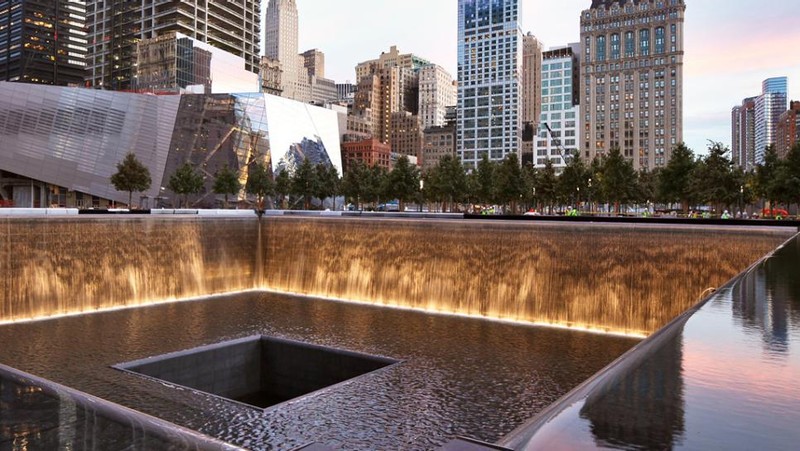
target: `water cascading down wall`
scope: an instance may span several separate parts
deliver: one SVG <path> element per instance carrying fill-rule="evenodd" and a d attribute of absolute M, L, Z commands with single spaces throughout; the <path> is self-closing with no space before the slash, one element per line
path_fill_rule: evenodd
<path fill-rule="evenodd" d="M 257 219 L 63 219 L 41 220 L 6 219 L 0 222 L 1 249 L 0 322 L 147 304 L 252 289 L 258 289 L 425 310 L 640 335 L 650 334 L 698 302 L 707 288 L 718 287 L 785 241 L 791 233 L 749 229 L 537 223 L 358 219 L 340 218 L 281 217 Z"/>

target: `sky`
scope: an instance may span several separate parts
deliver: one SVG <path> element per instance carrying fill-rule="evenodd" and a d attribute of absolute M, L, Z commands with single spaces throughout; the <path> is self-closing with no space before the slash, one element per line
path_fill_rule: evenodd
<path fill-rule="evenodd" d="M 685 29 L 684 90 L 684 141 L 699 154 L 705 153 L 709 139 L 731 145 L 730 110 L 746 97 L 761 94 L 761 80 L 775 76 L 789 76 L 789 99 L 800 100 L 800 6 L 799 0 L 687 0 Z M 326 60 L 326 77 L 340 82 L 355 81 L 354 67 L 360 62 L 376 58 L 394 44 L 403 53 L 414 53 L 444 67 L 455 77 L 457 53 L 457 0 L 298 0 L 300 51 L 316 48 L 324 52 Z M 522 0 L 522 30 L 532 32 L 547 48 L 579 41 L 579 13 L 590 6 L 591 0 Z M 269 1 L 263 0 L 264 9 Z"/>

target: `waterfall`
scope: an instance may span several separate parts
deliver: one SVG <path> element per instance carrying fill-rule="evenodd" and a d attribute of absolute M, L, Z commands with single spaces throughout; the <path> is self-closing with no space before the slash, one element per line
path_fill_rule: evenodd
<path fill-rule="evenodd" d="M 251 220 L 147 219 L 70 219 L 38 220 L 6 219 L 0 266 L 0 293 L 4 294 L 0 307 L 0 322 L 44 317 L 140 305 L 243 290 L 253 288 L 256 268 L 254 246 L 257 240 L 258 225 Z"/>
<path fill-rule="evenodd" d="M 637 335 L 652 333 L 689 308 L 697 304 L 706 288 L 720 286 L 786 240 L 791 235 L 740 229 L 610 225 L 544 224 L 505 222 L 428 221 L 285 218 L 272 220 L 266 227 L 266 286 L 269 290 L 424 310 Z"/>
<path fill-rule="evenodd" d="M 695 304 L 707 287 L 719 287 L 787 239 L 791 233 L 749 229 L 549 223 L 424 220 L 375 220 L 352 218 L 266 217 L 256 221 L 252 219 L 165 218 L 127 219 L 76 218 L 39 220 L 3 218 L 0 246 L 0 322 L 13 321 L 133 306 L 254 289 L 258 289 L 437 312 L 639 335 L 650 334 Z"/>

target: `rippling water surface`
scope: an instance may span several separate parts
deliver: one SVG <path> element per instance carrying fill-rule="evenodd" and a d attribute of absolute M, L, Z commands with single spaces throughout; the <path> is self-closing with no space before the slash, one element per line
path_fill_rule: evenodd
<path fill-rule="evenodd" d="M 339 449 L 432 449 L 459 434 L 494 442 L 637 343 L 634 339 L 526 326 L 368 306 L 267 294 L 249 293 L 200 301 L 169 304 L 0 327 L 0 362 L 239 445 L 257 449 L 286 449 L 316 441 Z M 211 396 L 151 381 L 112 369 L 109 365 L 255 334 L 263 334 L 400 359 L 401 363 L 265 411 L 249 408 Z"/>

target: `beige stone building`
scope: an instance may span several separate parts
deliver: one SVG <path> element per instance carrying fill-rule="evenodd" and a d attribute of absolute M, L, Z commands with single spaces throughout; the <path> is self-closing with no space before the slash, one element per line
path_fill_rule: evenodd
<path fill-rule="evenodd" d="M 137 64 L 132 89 L 142 92 L 172 92 L 177 93 L 191 85 L 201 85 L 206 93 L 210 93 L 212 85 L 211 74 L 211 67 L 212 53 L 194 45 L 193 39 L 172 32 L 160 36 L 142 40 L 137 45 Z"/>
<path fill-rule="evenodd" d="M 430 62 L 420 57 L 413 54 L 401 54 L 396 46 L 392 46 L 388 52 L 384 52 L 376 59 L 363 62 L 356 66 L 356 80 L 360 81 L 362 77 L 369 75 L 376 72 L 380 69 L 399 67 L 401 68 L 418 69 L 430 64 Z"/>
<path fill-rule="evenodd" d="M 456 152 L 455 141 L 456 137 L 454 123 L 449 125 L 433 127 L 425 129 L 423 135 L 423 139 L 421 165 L 423 173 L 426 173 L 438 165 L 441 158 L 447 155 L 456 156 Z"/>
<path fill-rule="evenodd" d="M 311 49 L 301 54 L 304 61 L 304 66 L 310 76 L 315 76 L 319 78 L 325 78 L 325 58 L 324 53 L 317 49 Z"/>
<path fill-rule="evenodd" d="M 305 58 L 299 54 L 298 38 L 299 34 L 298 15 L 296 0 L 270 0 L 266 12 L 265 35 L 265 56 L 280 63 L 282 68 L 281 83 L 281 96 L 306 103 L 311 101 L 312 93 L 308 72 L 305 66 Z"/>
<path fill-rule="evenodd" d="M 423 135 L 418 116 L 406 111 L 391 113 L 390 138 L 391 152 L 397 154 L 404 155 L 421 160 Z"/>
<path fill-rule="evenodd" d="M 270 94 L 280 96 L 282 92 L 282 75 L 283 71 L 280 61 L 270 58 L 266 56 L 262 56 L 260 71 L 261 92 Z"/>
<path fill-rule="evenodd" d="M 542 97 L 542 59 L 543 47 L 540 41 L 529 32 L 523 38 L 523 58 L 522 81 L 521 87 L 522 91 L 522 105 L 521 118 L 523 130 L 521 158 L 522 162 L 534 162 L 534 141 L 541 115 Z"/>
<path fill-rule="evenodd" d="M 454 107 L 457 103 L 457 90 L 456 83 L 448 72 L 442 67 L 438 65 L 432 64 L 419 69 L 419 116 L 423 129 L 445 125 L 445 118 L 448 107 Z"/>
<path fill-rule="evenodd" d="M 582 12 L 581 19 L 580 93 L 582 138 L 581 153 L 587 158 L 606 155 L 612 148 L 619 148 L 624 156 L 633 162 L 635 168 L 650 170 L 665 166 L 670 159 L 672 148 L 683 140 L 683 89 L 684 15 L 686 7 L 684 0 L 641 0 L 636 2 L 620 0 L 593 0 L 590 8 Z"/>
<path fill-rule="evenodd" d="M 373 136 L 384 143 L 390 143 L 392 118 L 393 113 L 412 110 L 416 108 L 416 89 L 412 88 L 419 82 L 417 76 L 412 69 L 397 67 L 390 67 L 376 70 L 375 72 L 360 79 L 354 100 L 353 113 L 371 119 Z"/>

